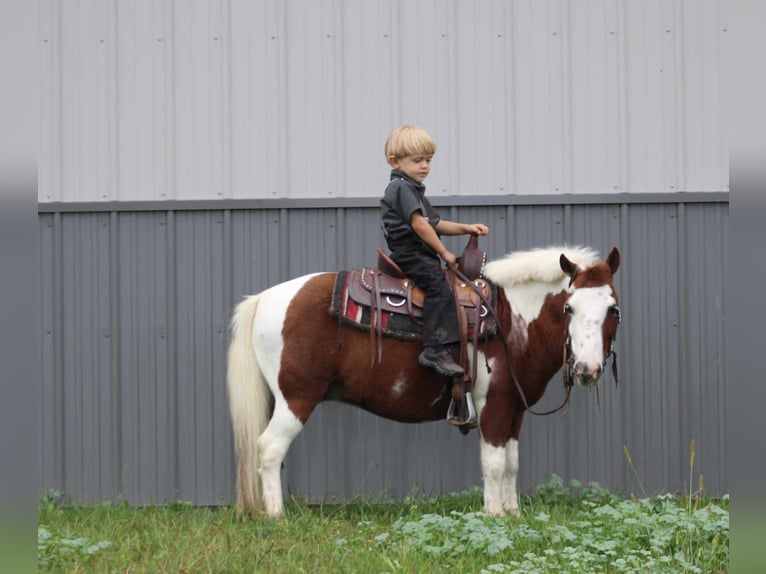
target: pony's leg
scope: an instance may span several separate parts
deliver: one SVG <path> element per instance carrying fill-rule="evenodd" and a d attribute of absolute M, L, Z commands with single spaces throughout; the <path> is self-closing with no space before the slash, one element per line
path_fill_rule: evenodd
<path fill-rule="evenodd" d="M 504 514 L 504 495 L 503 486 L 506 469 L 506 449 L 503 447 L 496 447 L 486 442 L 482 436 L 480 444 L 480 451 L 482 471 L 484 486 L 484 504 L 485 510 L 488 514 L 498 516 Z"/>
<path fill-rule="evenodd" d="M 519 513 L 517 490 L 517 477 L 519 465 L 518 444 L 518 439 L 510 438 L 506 444 L 505 449 L 505 467 L 502 482 L 502 506 L 504 511 L 508 514 L 518 517 Z"/>
<path fill-rule="evenodd" d="M 281 479 L 281 466 L 290 445 L 303 428 L 303 424 L 290 410 L 284 400 L 276 402 L 273 415 L 266 429 L 257 440 L 261 464 L 259 470 L 263 487 L 263 498 L 266 511 L 269 516 L 276 517 L 281 517 L 283 512 L 283 501 Z"/>
<path fill-rule="evenodd" d="M 495 442 L 502 442 L 502 434 L 510 429 L 498 429 L 494 425 L 480 424 L 480 454 L 483 480 L 484 484 L 484 504 L 485 512 L 492 515 L 502 515 L 504 507 L 503 479 L 506 467 L 506 450 L 503 446 L 497 447 L 486 441 L 484 432 L 490 433 Z M 476 382 L 474 388 L 474 399 L 480 421 L 483 420 L 485 407 L 489 407 L 491 415 L 499 415 L 497 400 L 488 402 L 487 393 L 490 381 L 489 373 L 483 369 L 478 369 Z M 482 364 L 486 361 L 494 368 L 495 364 L 495 358 L 488 359 L 480 350 L 477 363 Z"/>

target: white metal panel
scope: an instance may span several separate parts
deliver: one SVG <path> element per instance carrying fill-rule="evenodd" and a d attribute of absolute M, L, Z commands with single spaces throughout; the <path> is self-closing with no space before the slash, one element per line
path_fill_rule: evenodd
<path fill-rule="evenodd" d="M 286 135 L 282 127 L 286 124 L 287 112 L 286 102 L 280 95 L 285 93 L 285 30 L 282 3 L 275 0 L 263 2 L 252 2 L 248 0 L 232 0 L 231 5 L 230 30 L 231 54 L 232 159 L 231 164 L 233 197 L 278 197 L 284 188 L 287 170 Z"/>
<path fill-rule="evenodd" d="M 60 139 L 61 129 L 60 66 L 58 62 L 60 41 L 58 29 L 60 3 L 49 0 L 40 0 L 40 7 L 39 11 L 40 21 L 39 33 L 40 37 L 40 63 L 41 67 L 40 80 L 40 124 L 42 135 L 39 141 L 38 196 L 40 201 L 62 200 L 61 183 L 61 147 Z"/>
<path fill-rule="evenodd" d="M 482 195 L 633 192 L 726 191 L 728 187 L 728 143 L 724 95 L 727 27 L 726 3 L 721 0 L 626 0 L 358 1 L 196 0 L 180 3 L 164 0 L 54 2 L 43 0 L 40 12 L 41 48 L 42 126 L 39 201 L 165 200 L 169 199 L 377 197 L 381 194 L 389 172 L 381 151 L 388 131 L 400 122 L 421 124 L 436 138 L 439 150 L 428 185 L 432 195 Z"/>
<path fill-rule="evenodd" d="M 446 194 L 469 195 L 485 189 L 487 193 L 512 193 L 514 188 L 513 181 L 514 138 L 513 130 L 508 128 L 513 125 L 514 81 L 513 53 L 514 35 L 511 30 L 512 4 L 496 1 L 487 4 L 487 9 L 477 10 L 475 2 L 457 2 L 455 10 L 455 33 L 457 38 L 454 50 L 455 64 L 451 72 L 455 95 L 447 120 L 454 116 L 447 134 L 448 139 L 440 138 L 445 145 L 437 160 L 434 176 L 436 181 L 443 176 L 447 182 L 437 188 Z"/>
<path fill-rule="evenodd" d="M 715 182 L 722 181 L 720 156 L 722 152 L 720 145 L 711 146 L 711 139 L 721 141 L 721 122 L 709 122 L 708 116 L 719 117 L 724 103 L 722 99 L 725 84 L 721 82 L 720 67 L 715 64 L 720 53 L 722 40 L 726 34 L 723 30 L 725 21 L 721 13 L 727 3 L 716 1 L 695 2 L 691 0 L 685 0 L 683 4 L 683 18 L 679 23 L 683 37 L 681 44 L 683 48 L 682 61 L 690 64 L 685 67 L 683 83 L 685 90 L 684 96 L 686 169 L 684 187 L 710 191 Z"/>
<path fill-rule="evenodd" d="M 619 86 L 618 81 L 619 57 L 617 35 L 619 28 L 613 1 L 578 2 L 570 9 L 570 91 L 569 108 L 571 116 L 571 167 L 572 188 L 584 191 L 608 191 L 618 189 L 620 180 L 619 146 L 616 137 L 619 132 Z"/>
<path fill-rule="evenodd" d="M 345 115 L 344 131 L 342 135 L 341 160 L 338 171 L 343 174 L 342 184 L 343 196 L 370 196 L 381 193 L 387 171 L 384 156 L 384 144 L 387 133 L 396 122 L 401 120 L 401 102 L 398 96 L 402 88 L 398 72 L 400 65 L 400 49 L 398 3 L 384 0 L 363 0 L 345 3 L 343 16 L 344 48 L 342 52 L 343 61 L 344 95 L 342 104 Z"/>
<path fill-rule="evenodd" d="M 228 196 L 222 175 L 226 149 L 225 142 L 226 124 L 230 119 L 223 116 L 223 99 L 228 92 L 226 79 L 223 69 L 223 59 L 228 57 L 228 49 L 221 46 L 224 42 L 228 43 L 228 29 L 222 31 L 221 3 L 204 0 L 193 0 L 175 7 L 172 50 L 174 95 L 172 108 L 174 117 L 176 150 L 176 185 L 172 191 L 174 198 L 214 199 Z"/>
<path fill-rule="evenodd" d="M 173 158 L 184 148 L 185 138 L 182 130 L 174 129 L 173 113 L 183 109 L 175 91 L 177 84 L 172 78 L 176 62 L 173 49 L 173 31 L 180 20 L 175 19 L 169 3 L 140 0 L 128 3 L 120 2 L 115 9 L 116 20 L 113 42 L 117 46 L 112 73 L 116 76 L 117 88 L 113 98 L 117 116 L 115 134 L 117 150 L 116 174 L 118 186 L 107 199 L 118 200 L 160 200 L 173 198 L 174 179 Z M 190 162 L 185 171 L 193 170 L 194 166 Z M 96 197 L 87 196 L 82 199 L 101 199 Z M 207 160 L 202 167 L 210 165 Z"/>

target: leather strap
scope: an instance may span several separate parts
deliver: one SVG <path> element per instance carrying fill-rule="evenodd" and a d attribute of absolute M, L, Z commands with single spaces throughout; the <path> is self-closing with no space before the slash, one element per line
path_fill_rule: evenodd
<path fill-rule="evenodd" d="M 423 327 L 423 321 L 419 320 L 415 315 L 413 307 L 413 292 L 414 282 L 410 279 L 405 280 L 405 285 L 407 289 L 407 309 L 410 319 L 416 324 Z"/>
<path fill-rule="evenodd" d="M 369 270 L 370 281 L 374 295 L 371 299 L 370 312 L 370 340 L 371 360 L 370 367 L 374 365 L 376 358 L 379 364 L 382 360 L 382 320 L 381 297 L 378 279 L 378 270 Z M 367 269 L 363 269 L 363 273 L 368 273 Z"/>
<path fill-rule="evenodd" d="M 453 382 L 453 398 L 455 395 L 454 386 L 459 384 L 461 399 L 465 397 L 466 393 L 471 393 L 473 389 L 473 383 L 475 379 L 475 371 L 472 372 L 473 376 L 469 373 L 469 369 L 467 353 L 468 333 L 468 326 L 467 315 L 470 310 L 470 307 L 461 306 L 459 302 L 457 284 L 459 280 L 457 273 L 456 265 L 448 265 L 447 276 L 450 283 L 455 303 L 458 320 L 460 336 L 460 350 L 459 363 L 465 373 L 460 381 L 456 378 Z M 478 330 L 478 324 L 474 330 L 474 339 Z M 472 366 L 475 367 L 475 360 Z"/>

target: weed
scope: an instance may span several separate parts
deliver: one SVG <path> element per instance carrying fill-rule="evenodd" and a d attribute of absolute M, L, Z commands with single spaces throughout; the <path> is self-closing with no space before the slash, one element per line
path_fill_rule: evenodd
<path fill-rule="evenodd" d="M 530 499 L 519 522 L 486 516 L 482 513 L 452 513 L 448 515 L 423 515 L 416 520 L 400 519 L 394 523 L 390 532 L 377 538 L 379 545 L 387 545 L 391 551 L 403 546 L 410 555 L 420 553 L 447 563 L 470 554 L 476 562 L 487 564 L 481 572 L 586 572 L 599 571 L 640 572 L 651 571 L 674 572 L 707 572 L 725 570 L 728 563 L 728 509 L 712 501 L 690 514 L 686 511 L 685 502 L 667 494 L 656 499 L 629 500 L 620 499 L 594 483 L 580 492 L 567 489 L 560 478 L 554 475 L 548 483 L 535 489 L 538 500 Z"/>
<path fill-rule="evenodd" d="M 63 536 L 59 533 L 43 527 L 38 527 L 38 564 L 42 566 L 49 564 L 54 559 L 59 562 L 86 563 L 88 558 L 112 546 L 112 542 L 104 540 L 95 543 L 86 537 L 71 538 Z"/>
<path fill-rule="evenodd" d="M 47 495 L 39 500 L 38 556 L 41 572 L 74 571 L 115 572 L 133 571 L 162 572 L 439 572 L 448 570 L 471 572 L 716 572 L 728 569 L 729 499 L 711 500 L 697 493 L 692 505 L 687 498 L 668 495 L 637 500 L 618 497 L 594 482 L 585 487 L 576 480 L 566 485 L 560 477 L 554 476 L 523 500 L 521 517 L 493 518 L 482 512 L 482 492 L 479 488 L 429 499 L 413 491 L 405 502 L 373 502 L 360 498 L 340 504 L 307 505 L 293 500 L 286 503 L 286 520 L 239 518 L 232 507 L 202 508 L 174 501 L 162 506 L 141 508 L 121 504 L 80 507 L 59 504 L 65 497 Z"/>

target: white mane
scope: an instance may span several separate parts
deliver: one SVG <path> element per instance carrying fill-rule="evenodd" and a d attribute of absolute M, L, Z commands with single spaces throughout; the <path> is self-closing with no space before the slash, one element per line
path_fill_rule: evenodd
<path fill-rule="evenodd" d="M 489 262 L 485 265 L 484 276 L 494 283 L 507 289 L 515 285 L 532 282 L 556 283 L 562 280 L 565 276 L 559 264 L 559 260 L 562 253 L 575 264 L 585 267 L 599 260 L 599 253 L 590 247 L 578 246 L 553 246 L 545 248 L 538 248 L 526 251 L 513 252 L 500 259 Z"/>

